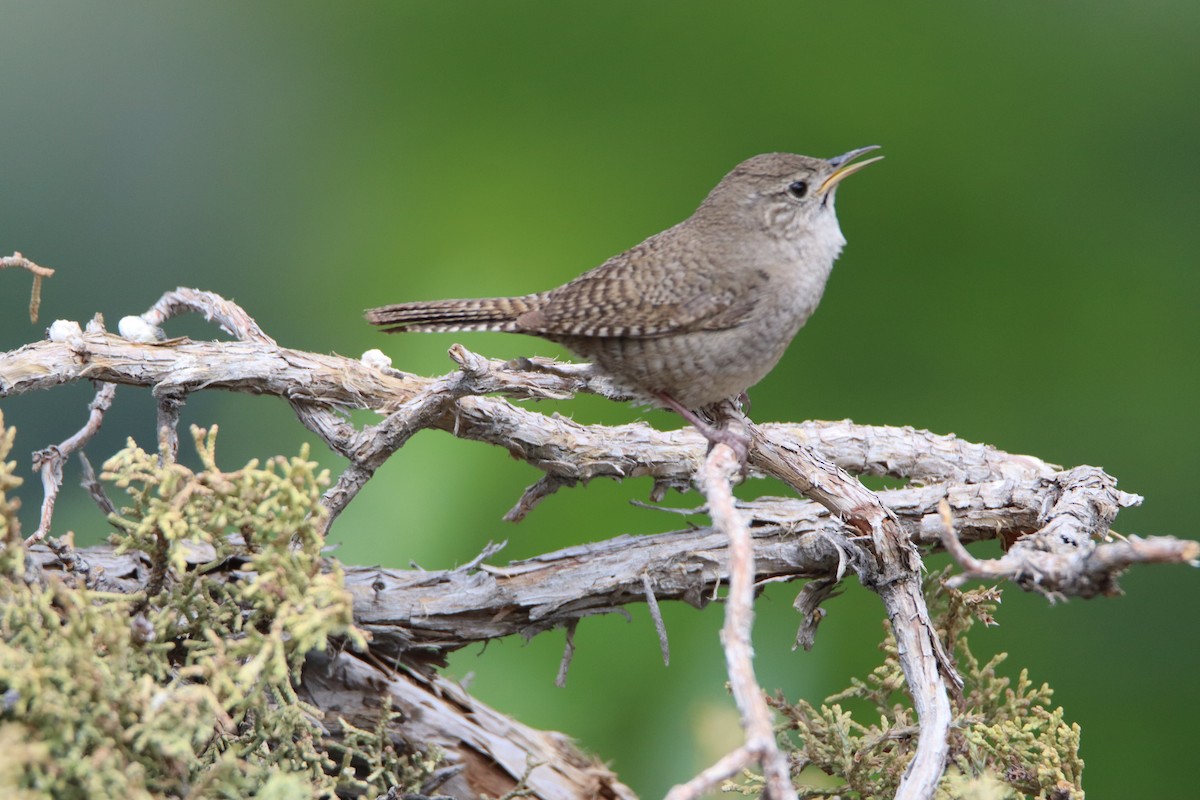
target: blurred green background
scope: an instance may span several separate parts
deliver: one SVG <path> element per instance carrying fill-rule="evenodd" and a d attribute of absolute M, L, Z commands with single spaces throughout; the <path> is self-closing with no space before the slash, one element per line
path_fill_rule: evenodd
<path fill-rule="evenodd" d="M 1100 463 L 1147 503 L 1120 516 L 1119 531 L 1193 536 L 1200 290 L 1197 180 L 1200 175 L 1200 5 L 1192 0 L 1129 2 L 698 3 L 82 3 L 0 1 L 0 252 L 18 250 L 59 272 L 45 287 L 42 324 L 27 323 L 27 276 L 0 272 L 0 350 L 37 338 L 50 319 L 137 314 L 178 284 L 213 290 L 239 302 L 284 346 L 353 355 L 382 346 L 402 369 L 439 375 L 453 340 L 496 357 L 562 352 L 538 340 L 482 334 L 382 338 L 360 320 L 362 308 L 394 301 L 535 291 L 555 285 L 686 216 L 726 171 L 748 155 L 779 149 L 824 156 L 879 143 L 888 159 L 843 186 L 838 205 L 848 244 L 819 311 L 775 372 L 753 394 L 756 420 L 830 418 L 925 427 L 1063 464 Z M 1126 598 L 1057 604 L 1009 590 L 996 628 L 973 635 L 978 652 L 1009 651 L 1008 671 L 1047 681 L 1084 733 L 1085 783 L 1092 797 L 1184 796 L 1193 790 L 1200 644 L 1195 573 L 1181 567 L 1139 568 L 1125 579 Z M 452 666 L 481 698 L 533 725 L 568 732 L 650 798 L 709 763 L 738 737 L 717 640 L 720 609 L 666 608 L 673 662 L 664 669 L 646 612 L 583 622 L 567 689 L 552 686 L 563 642 L 561 632 L 462 652 Z M 622 533 L 666 530 L 677 521 L 627 504 L 649 493 L 648 481 L 602 482 L 556 494 L 518 527 L 499 520 L 537 473 L 498 450 L 426 432 L 393 458 L 338 523 L 339 556 L 349 563 L 443 568 L 468 560 L 490 540 L 508 539 L 510 559 Z M 774 586 L 758 605 L 757 662 L 763 684 L 816 700 L 875 664 L 882 617 L 876 598 L 856 585 L 831 604 L 814 653 L 792 653 L 794 586 Z M 253 457 L 295 452 L 306 435 L 278 400 L 206 393 L 189 400 L 185 422 L 220 425 L 219 458 L 230 469 Z M 28 475 L 27 452 L 67 437 L 84 421 L 90 388 L 79 386 L 2 401 Z M 89 453 L 96 464 L 131 436 L 153 442 L 153 405 L 148 392 L 124 389 Z M 679 423 L 672 416 L 588 399 L 542 407 L 589 421 Z M 56 527 L 96 538 L 105 526 L 78 489 L 72 464 Z M 218 336 L 198 320 L 178 320 L 171 335 Z M 40 493 L 26 484 L 24 522 L 32 531 Z M 343 464 L 318 444 L 313 453 L 335 473 Z"/>

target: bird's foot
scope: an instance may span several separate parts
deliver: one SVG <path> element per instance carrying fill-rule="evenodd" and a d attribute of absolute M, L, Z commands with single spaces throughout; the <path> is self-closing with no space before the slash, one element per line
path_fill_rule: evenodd
<path fill-rule="evenodd" d="M 729 428 L 720 428 L 710 425 L 700 431 L 709 441 L 709 453 L 716 444 L 725 444 L 732 449 L 739 463 L 743 476 L 747 473 L 750 441 L 749 434 L 744 429 L 740 430 Z"/>
<path fill-rule="evenodd" d="M 709 453 L 716 444 L 724 444 L 730 447 L 737 458 L 743 475 L 747 472 L 749 450 L 751 439 L 749 431 L 744 423 L 745 417 L 740 412 L 735 401 L 723 401 L 707 408 L 718 419 L 723 421 L 725 425 L 715 425 L 703 416 L 681 404 L 668 394 L 660 392 L 656 396 L 664 405 L 677 413 L 694 426 L 709 442 Z"/>

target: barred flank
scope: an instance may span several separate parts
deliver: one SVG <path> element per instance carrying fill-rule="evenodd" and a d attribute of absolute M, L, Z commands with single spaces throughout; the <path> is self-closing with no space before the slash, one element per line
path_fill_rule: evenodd
<path fill-rule="evenodd" d="M 517 331 L 516 318 L 533 309 L 540 295 L 528 295 L 519 297 L 451 300 L 397 304 L 367 310 L 364 316 L 373 325 L 386 326 L 383 332 L 392 333 L 409 331 L 420 332 L 491 331 Z"/>

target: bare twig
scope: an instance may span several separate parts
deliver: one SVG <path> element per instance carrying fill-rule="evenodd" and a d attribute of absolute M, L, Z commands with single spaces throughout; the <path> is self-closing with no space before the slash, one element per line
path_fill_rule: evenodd
<path fill-rule="evenodd" d="M 178 426 L 181 410 L 187 399 L 186 393 L 156 387 L 154 391 L 157 409 L 157 420 L 156 427 L 158 438 L 158 449 L 162 463 L 173 463 L 177 460 L 179 443 Z"/>
<path fill-rule="evenodd" d="M 190 288 L 181 287 L 166 293 L 147 311 L 140 316 L 148 324 L 154 327 L 160 327 L 168 320 L 185 313 L 199 313 L 208 321 L 215 321 L 220 328 L 240 341 L 251 342 L 267 346 L 276 346 L 275 340 L 262 331 L 255 320 L 238 305 L 214 293 Z"/>
<path fill-rule="evenodd" d="M 565 629 L 566 636 L 565 641 L 564 652 L 560 662 L 560 666 L 555 681 L 555 685 L 560 688 L 565 688 L 568 671 L 575 652 L 575 633 L 577 626 L 577 620 L 572 620 L 566 624 Z"/>
<path fill-rule="evenodd" d="M 802 623 L 797 633 L 796 646 L 808 651 L 813 647 L 817 628 L 825 615 L 825 610 L 821 607 L 823 602 L 839 593 L 838 586 L 841 580 L 840 575 L 834 579 L 815 579 L 808 582 L 797 596 L 793 606 L 802 616 Z"/>
<path fill-rule="evenodd" d="M 78 455 L 81 463 L 82 476 L 81 485 L 97 505 L 105 516 L 116 512 L 116 508 L 108 497 L 102 485 L 97 478 L 94 470 L 85 453 L 81 450 Z"/>
<path fill-rule="evenodd" d="M 921 726 L 916 751 L 897 792 L 897 800 L 925 800 L 932 797 L 943 772 L 949 747 L 947 737 L 952 718 L 946 680 L 958 691 L 963 684 L 933 627 L 921 589 L 921 561 L 910 539 L 904 535 L 895 514 L 855 478 L 806 449 L 753 428 L 751 459 L 846 521 L 860 536 L 850 540 L 865 556 L 854 561 L 860 581 L 881 596 L 897 645 L 898 655 Z M 806 636 L 807 623 L 800 636 Z"/>
<path fill-rule="evenodd" d="M 452 374 L 430 384 L 414 396 L 396 406 L 382 422 L 354 433 L 340 423 L 331 427 L 332 413 L 312 403 L 292 403 L 298 415 L 313 432 L 324 436 L 337 451 L 349 459 L 350 463 L 333 487 L 324 494 L 322 501 L 329 511 L 327 525 L 331 524 L 385 461 L 419 431 L 433 426 L 436 419 L 444 417 L 454 401 L 466 391 L 459 373 Z"/>
<path fill-rule="evenodd" d="M 38 342 L 0 356 L 0 396 L 50 388 L 70 381 L 93 379 L 151 387 L 164 383 L 188 390 L 215 389 L 273 395 L 327 412 L 329 417 L 305 423 L 342 453 L 338 438 L 353 432 L 333 410 L 343 408 L 389 410 L 421 393 L 437 380 L 371 366 L 359 360 L 258 345 L 251 341 L 219 342 L 172 340 L 156 344 L 135 343 L 116 337 L 89 333 L 80 339 L 87 349 L 79 355 L 65 342 Z M 600 477 L 629 478 L 647 475 L 664 486 L 687 487 L 704 454 L 704 438 L 690 429 L 660 432 L 644 424 L 603 427 L 578 425 L 569 419 L 550 417 L 522 409 L 498 399 L 465 396 L 431 425 L 461 437 L 499 445 L 548 474 L 572 482 Z M 1035 476 L 1055 473 L 1056 468 L 1029 456 L 1012 455 L 985 446 L 907 428 L 871 427 L 845 421 L 765 424 L 759 428 L 775 438 L 809 447 L 840 468 L 867 474 L 891 474 L 931 483 L 945 480 L 966 483 L 1008 479 L 1026 485 Z M 554 374 L 519 371 L 510 375 L 515 394 L 528 397 L 558 397 L 572 385 Z M 466 392 L 471 384 L 484 389 L 481 380 L 462 383 Z M 500 369 L 501 362 L 488 362 L 491 368 Z"/>
<path fill-rule="evenodd" d="M 0 397 L 89 378 L 189 392 L 210 387 L 287 398 L 300 417 L 339 453 L 352 453 L 362 439 L 375 437 L 381 430 L 356 431 L 335 411 L 340 407 L 386 409 L 423 397 L 405 410 L 425 408 L 432 427 L 498 445 L 545 471 L 546 479 L 527 500 L 552 486 L 568 485 L 600 476 L 653 478 L 657 494 L 666 486 L 686 487 L 702 453 L 703 438 L 688 429 L 661 433 L 641 424 L 607 428 L 583 426 L 566 419 L 533 413 L 497 399 L 463 396 L 445 406 L 434 383 L 458 385 L 454 393 L 504 385 L 525 396 L 556 396 L 577 388 L 605 391 L 583 366 L 519 363 L 515 367 L 454 349 L 456 359 L 470 368 L 434 381 L 354 360 L 278 348 L 241 309 L 208 293 L 180 289 L 167 295 L 155 306 L 160 316 L 193 306 L 252 341 L 226 342 L 168 341 L 146 345 L 106 335 L 92 324 L 85 335 L 32 344 L 0 356 Z M 1040 460 L 913 429 L 859 426 L 848 422 L 761 425 L 758 431 L 801 452 L 818 450 L 835 467 L 915 478 L 927 482 L 891 496 L 889 508 L 899 513 L 924 513 L 928 520 L 916 540 L 937 544 L 942 534 L 930 504 L 945 496 L 963 513 L 958 529 L 963 539 L 990 538 L 1006 529 L 1028 534 L 1045 524 L 1057 468 Z M 333 506 L 341 508 L 373 473 L 373 464 L 354 461 L 333 492 L 348 489 L 341 499 L 328 498 Z M 829 477 L 819 477 L 812 487 L 793 474 L 792 483 L 831 505 Z M 787 501 L 763 500 L 756 509 L 767 518 L 785 518 L 795 510 Z M 1084 519 L 1080 532 L 1107 536 L 1103 514 Z M 394 419 L 401 443 L 414 427 L 401 416 Z M 756 457 L 751 459 L 752 476 L 777 469 Z M 368 442 L 366 452 L 376 458 L 389 449 Z M 1137 502 L 1138 497 L 1118 492 L 1119 506 Z M 835 480 L 834 495 L 853 485 Z"/>
<path fill-rule="evenodd" d="M 1136 563 L 1183 563 L 1200 567 L 1200 542 L 1164 537 L 1121 537 L 1118 541 L 1103 543 L 1091 538 L 1079 538 L 1070 533 L 1081 521 L 1077 518 L 1068 524 L 1061 515 L 1054 518 L 1060 525 L 1048 525 L 1041 531 L 1022 537 L 1000 559 L 982 560 L 974 558 L 962 544 L 956 532 L 949 504 L 943 503 L 944 510 L 941 516 L 943 528 L 942 539 L 944 546 L 963 570 L 962 574 L 952 577 L 947 584 L 957 588 L 972 579 L 1012 581 L 1025 588 L 1043 593 L 1052 601 L 1072 596 L 1086 597 L 1120 594 L 1116 579 L 1130 566 Z M 1095 468 L 1079 468 L 1090 472 Z"/>
<path fill-rule="evenodd" d="M 391 409 L 428 389 L 436 380 L 391 370 L 385 372 L 353 359 L 256 345 L 252 342 L 205 342 L 176 340 L 155 344 L 134 343 L 114 336 L 88 333 L 79 339 L 85 350 L 77 352 L 66 342 L 38 342 L 0 356 L 0 397 L 87 379 L 153 387 L 166 383 L 190 392 L 206 388 L 274 395 L 289 400 L 308 426 L 340 453 L 351 449 L 356 432 L 334 410 L 341 408 Z M 466 438 L 495 444 L 568 484 L 604 476 L 622 479 L 648 475 L 662 486 L 686 488 L 704 453 L 704 439 L 692 430 L 659 431 L 640 423 L 612 427 L 584 426 L 565 418 L 542 415 L 493 398 L 464 396 L 430 425 Z M 1008 480 L 1016 491 L 1032 485 L 1034 478 L 1055 473 L 1054 467 L 1027 456 L 1012 455 L 983 446 L 912 429 L 863 426 L 844 421 L 762 425 L 759 429 L 776 439 L 806 445 L 840 468 L 876 474 L 897 474 L 896 463 L 913 465 L 907 477 L 928 482 L 943 480 L 971 484 Z M 752 475 L 766 474 L 751 460 Z"/>
<path fill-rule="evenodd" d="M 32 273 L 33 278 L 29 308 L 30 322 L 37 323 L 41 299 L 41 288 L 43 279 L 51 276 L 55 273 L 54 269 L 40 266 L 25 257 L 19 252 L 14 252 L 12 256 L 0 257 L 0 269 L 9 268 L 22 268 Z"/>
<path fill-rule="evenodd" d="M 477 570 L 484 561 L 503 550 L 508 544 L 507 540 L 496 543 L 489 541 L 487 545 L 473 558 L 469 561 L 455 568 L 454 572 L 465 574 L 469 574 Z"/>
<path fill-rule="evenodd" d="M 76 550 L 71 536 L 59 537 L 48 537 L 44 542 L 53 553 L 66 572 L 82 578 L 84 584 L 90 588 L 94 588 L 96 580 L 95 572 L 85 557 Z"/>
<path fill-rule="evenodd" d="M 98 384 L 96 393 L 89 407 L 88 420 L 80 430 L 63 442 L 33 453 L 34 468 L 40 471 L 43 485 L 43 500 L 39 525 L 36 531 L 25 540 L 27 546 L 41 540 L 49 534 L 56 500 L 62 483 L 64 463 L 72 453 L 82 448 L 98 431 L 115 395 L 116 385 L 111 383 Z"/>
<path fill-rule="evenodd" d="M 571 485 L 569 481 L 550 475 L 543 475 L 539 480 L 527 488 L 518 501 L 503 517 L 505 521 L 517 523 L 522 520 L 543 500 L 553 494 L 560 488 Z"/>
<path fill-rule="evenodd" d="M 754 674 L 751 636 L 754 593 L 754 549 L 748 525 L 735 507 L 731 483 L 741 472 L 740 460 L 729 445 L 719 444 L 712 449 L 697 480 L 707 500 L 714 527 L 728 536 L 730 573 L 725 622 L 721 632 L 732 694 L 739 709 L 745 738 L 743 745 L 688 782 L 675 787 L 667 794 L 667 800 L 693 800 L 718 787 L 754 761 L 762 765 L 765 783 L 764 797 L 770 800 L 793 800 L 797 796 L 790 777 L 787 758 L 779 748 L 775 735 L 772 713 Z"/>
<path fill-rule="evenodd" d="M 664 666 L 670 666 L 670 646 L 665 624 L 654 590 L 653 584 L 648 573 L 643 573 L 642 578 L 645 600 L 658 636 Z"/>

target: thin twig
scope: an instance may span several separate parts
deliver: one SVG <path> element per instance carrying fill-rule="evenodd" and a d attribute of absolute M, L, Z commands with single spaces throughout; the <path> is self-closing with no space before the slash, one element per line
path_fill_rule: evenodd
<path fill-rule="evenodd" d="M 43 485 L 43 498 L 39 526 L 25 541 L 26 546 L 40 541 L 49 534 L 56 500 L 62 484 L 64 463 L 71 454 L 85 446 L 100 428 L 105 414 L 111 406 L 116 389 L 116 384 L 105 383 L 97 385 L 97 391 L 89 406 L 88 420 L 81 429 L 64 441 L 33 453 L 34 468 L 40 471 Z"/>
<path fill-rule="evenodd" d="M 963 684 L 933 627 L 921 588 L 921 560 L 909 537 L 905 536 L 894 513 L 856 479 L 806 448 L 778 439 L 753 426 L 750 459 L 842 518 L 859 535 L 848 539 L 864 556 L 856 561 L 859 580 L 880 596 L 897 642 L 898 656 L 922 729 L 914 756 L 897 791 L 896 800 L 927 800 L 932 797 L 943 773 L 949 746 L 947 738 L 952 718 L 946 681 L 958 692 Z"/>
<path fill-rule="evenodd" d="M 211 292 L 183 287 L 165 293 L 149 310 L 139 316 L 148 324 L 154 327 L 161 327 L 167 320 L 185 313 L 199 313 L 208 321 L 216 322 L 220 328 L 240 341 L 251 342 L 267 346 L 275 346 L 276 342 L 261 329 L 253 318 L 237 304 Z"/>
<path fill-rule="evenodd" d="M 660 646 L 664 666 L 670 666 L 670 650 L 669 641 L 664 620 L 654 591 L 653 584 L 648 573 L 643 573 L 642 580 L 644 595 L 651 618 L 654 623 Z"/>
<path fill-rule="evenodd" d="M 29 309 L 30 323 L 37 323 L 41 299 L 41 288 L 43 279 L 53 275 L 56 270 L 38 265 L 25 257 L 19 252 L 14 252 L 12 256 L 0 257 L 0 269 L 9 268 L 20 268 L 28 270 L 33 276 Z"/>
<path fill-rule="evenodd" d="M 764 797 L 770 800 L 794 800 L 797 796 L 790 777 L 786 755 L 780 750 L 776 740 L 772 713 L 754 674 L 751 635 L 754 593 L 754 548 L 749 528 L 733 502 L 732 483 L 741 473 L 741 464 L 732 447 L 719 443 L 712 450 L 696 480 L 706 498 L 714 526 L 729 537 L 729 588 L 726 600 L 725 622 L 721 632 L 732 694 L 740 711 L 745 740 L 742 746 L 688 782 L 675 787 L 667 794 L 667 800 L 693 800 L 719 787 L 722 782 L 734 776 L 752 760 L 761 763 L 765 781 Z"/>
<path fill-rule="evenodd" d="M 156 427 L 158 438 L 160 465 L 173 463 L 177 460 L 179 443 L 178 426 L 181 411 L 187 399 L 187 393 L 172 389 L 161 390 L 156 386 L 154 393 L 157 403 L 157 418 Z"/>
<path fill-rule="evenodd" d="M 1090 597 L 1120 594 L 1117 578 L 1134 563 L 1181 563 L 1200 567 L 1200 542 L 1170 537 L 1140 537 L 1131 535 L 1114 542 L 1099 542 L 1092 539 L 1079 540 L 1063 534 L 1065 523 L 1023 536 L 999 559 L 977 559 L 968 552 L 958 537 L 949 504 L 944 502 L 940 511 L 943 546 L 964 572 L 947 580 L 949 586 L 956 588 L 973 579 L 990 581 L 1009 580 L 1028 589 L 1040 592 L 1053 601 L 1069 596 Z M 1080 505 L 1078 497 L 1071 497 L 1072 491 L 1069 485 L 1062 503 Z M 1058 515 L 1055 520 L 1062 523 L 1064 518 Z"/>
<path fill-rule="evenodd" d="M 563 655 L 561 659 L 559 669 L 555 681 L 555 685 L 559 688 L 565 688 L 569 668 L 575 652 L 575 634 L 577 626 L 577 620 L 572 620 L 565 625 L 566 638 Z"/>
<path fill-rule="evenodd" d="M 542 476 L 538 481 L 526 488 L 518 502 L 503 517 L 504 521 L 516 523 L 524 519 L 538 504 L 564 486 L 569 486 L 570 482 L 548 474 Z"/>
<path fill-rule="evenodd" d="M 166 382 L 190 392 L 215 389 L 281 397 L 314 417 L 303 422 L 342 454 L 355 430 L 335 411 L 348 408 L 388 412 L 436 383 L 462 374 L 457 371 L 436 379 L 371 366 L 361 360 L 260 345 L 252 341 L 226 342 L 176 340 L 147 345 L 97 333 L 82 337 L 82 353 L 66 342 L 41 341 L 0 355 L 0 396 L 51 388 L 69 382 L 92 379 L 152 387 Z M 704 438 L 688 428 L 660 432 L 643 423 L 614 426 L 588 426 L 519 407 L 498 398 L 464 396 L 431 425 L 459 437 L 501 446 L 549 475 L 571 482 L 584 482 L 596 477 L 633 478 L 646 475 L 656 482 L 656 493 L 666 487 L 687 488 L 704 455 Z M 898 475 L 928 484 L 940 481 L 967 484 L 1007 480 L 1019 487 L 1054 474 L 1058 469 L 1037 459 L 918 430 L 839 422 L 767 423 L 758 428 L 775 439 L 809 447 L 837 467 L 865 474 Z M 522 390 L 528 396 L 549 396 L 531 384 Z M 751 459 L 751 476 L 768 474 Z"/>
<path fill-rule="evenodd" d="M 795 647 L 811 650 L 814 644 L 817 629 L 825 614 L 822 604 L 828 599 L 840 593 L 840 575 L 837 579 L 821 578 L 809 581 L 797 596 L 793 606 L 802 616 L 802 623 L 797 633 Z"/>
<path fill-rule="evenodd" d="M 473 558 L 469 561 L 455 568 L 453 572 L 464 574 L 469 574 L 475 571 L 486 560 L 503 550 L 508 544 L 507 540 L 496 542 L 489 541 L 485 547 Z"/>
<path fill-rule="evenodd" d="M 334 423 L 332 413 L 312 403 L 293 401 L 293 406 L 301 421 L 332 444 L 337 451 L 349 459 L 350 463 L 334 485 L 322 496 L 322 502 L 329 511 L 325 527 L 331 525 L 383 463 L 419 431 L 431 427 L 436 419 L 443 416 L 452 403 L 463 393 L 460 373 L 453 374 L 434 382 L 413 397 L 400 404 L 381 422 L 354 433 L 340 422 Z"/>
<path fill-rule="evenodd" d="M 82 476 L 81 485 L 97 505 L 105 516 L 116 513 L 116 508 L 106 493 L 84 451 L 80 450 L 78 454 L 81 464 Z"/>

